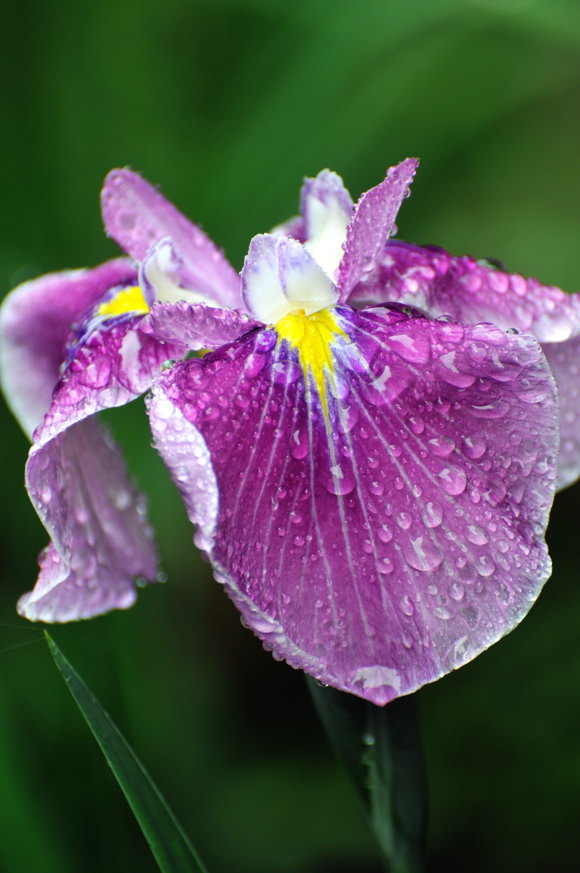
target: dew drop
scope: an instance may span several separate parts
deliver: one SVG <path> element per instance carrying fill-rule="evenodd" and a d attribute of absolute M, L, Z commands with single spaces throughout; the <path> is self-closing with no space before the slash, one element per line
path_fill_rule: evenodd
<path fill-rule="evenodd" d="M 387 557 L 384 557 L 377 562 L 377 570 L 379 573 L 384 575 L 389 574 L 393 571 L 394 565 L 391 559 Z"/>
<path fill-rule="evenodd" d="M 457 468 L 445 468 L 438 473 L 438 475 L 442 482 L 442 486 L 447 493 L 452 496 L 460 496 L 464 491 L 467 484 L 467 477 L 464 471 Z"/>
<path fill-rule="evenodd" d="M 405 530 L 409 529 L 412 523 L 412 517 L 410 513 L 405 511 L 401 511 L 396 518 L 397 523 L 401 529 Z"/>
<path fill-rule="evenodd" d="M 382 524 L 379 528 L 378 532 L 378 536 L 381 541 L 386 544 L 390 542 L 393 538 L 393 532 L 391 528 L 386 524 Z"/>
<path fill-rule="evenodd" d="M 484 545 L 488 543 L 489 539 L 484 530 L 476 524 L 472 524 L 467 527 L 466 534 L 466 538 L 475 545 Z"/>
<path fill-rule="evenodd" d="M 301 431 L 297 429 L 293 433 L 290 440 L 290 453 L 295 459 L 300 460 L 306 457 L 309 451 L 309 442 L 307 433 L 305 431 Z"/>
<path fill-rule="evenodd" d="M 443 510 L 439 505 L 431 501 L 426 504 L 426 505 L 422 513 L 422 519 L 426 526 L 430 528 L 435 528 L 441 524 L 443 517 Z"/>
<path fill-rule="evenodd" d="M 401 609 L 404 614 L 408 616 L 412 616 L 415 610 L 414 605 L 411 599 L 408 595 L 404 595 L 401 599 L 400 603 Z"/>
<path fill-rule="evenodd" d="M 404 545 L 403 550 L 404 557 L 409 565 L 415 569 L 427 572 L 434 570 L 443 562 L 443 555 L 439 548 L 429 539 L 422 536 L 420 536 Z"/>

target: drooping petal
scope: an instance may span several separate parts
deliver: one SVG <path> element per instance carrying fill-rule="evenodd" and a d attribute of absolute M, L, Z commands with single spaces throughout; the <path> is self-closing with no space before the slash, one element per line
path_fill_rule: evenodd
<path fill-rule="evenodd" d="M 470 660 L 512 628 L 528 612 L 551 568 L 543 536 L 553 495 L 558 434 L 555 383 L 539 347 L 533 338 L 507 334 L 489 325 L 465 326 L 406 315 L 403 309 L 379 308 L 358 313 L 339 307 L 319 319 L 321 342 L 327 342 L 331 353 L 323 376 L 308 362 L 309 348 L 299 348 L 272 329 L 253 332 L 225 349 L 175 366 L 158 379 L 149 409 L 156 443 L 184 497 L 191 520 L 198 525 L 197 544 L 208 552 L 217 577 L 239 608 L 244 620 L 276 655 L 329 684 L 380 704 L 409 692 Z"/>
<path fill-rule="evenodd" d="M 461 321 L 473 323 L 488 321 L 506 329 L 515 328 L 536 337 L 542 344 L 558 385 L 561 414 L 560 419 L 561 439 L 558 486 L 562 488 L 574 482 L 580 475 L 580 433 L 577 423 L 580 418 L 580 395 L 578 389 L 578 352 L 580 348 L 580 294 L 567 294 L 557 287 L 545 285 L 532 278 L 510 273 L 469 257 L 454 257 L 441 249 L 420 247 L 393 241 L 387 245 L 380 269 L 354 289 L 350 302 L 359 305 L 397 300 L 421 307 L 433 316 L 448 314 Z"/>
<path fill-rule="evenodd" d="M 51 543 L 41 557 L 41 572 L 34 590 L 24 595 L 18 603 L 18 612 L 31 621 L 60 622 L 89 618 L 116 609 L 128 608 L 136 601 L 135 579 L 154 580 L 157 574 L 157 558 L 150 528 L 146 521 L 146 502 L 129 480 L 121 454 L 104 428 L 93 418 L 75 424 L 41 447 L 33 447 L 27 466 L 27 481 L 30 497 L 51 537 Z"/>
<path fill-rule="evenodd" d="M 301 244 L 290 238 L 261 234 L 252 239 L 242 272 L 242 294 L 244 305 L 252 317 L 265 324 L 273 324 L 293 310 L 302 310 L 307 314 L 334 305 L 337 301 L 337 290 L 329 277 Z"/>
<path fill-rule="evenodd" d="M 389 169 L 383 182 L 362 195 L 356 205 L 347 232 L 344 254 L 340 263 L 337 282 L 340 292 L 340 300 L 347 303 L 351 291 L 363 276 L 374 268 L 388 238 L 393 232 L 396 217 L 402 202 L 409 193 L 409 188 L 418 166 L 418 159 L 409 158 L 396 166 Z"/>
<path fill-rule="evenodd" d="M 205 234 L 164 198 L 160 192 L 137 174 L 127 169 L 119 169 L 109 172 L 102 191 L 102 209 L 106 230 L 115 241 L 137 261 L 142 261 L 152 245 L 170 237 L 183 262 L 182 272 L 185 284 L 190 290 L 208 296 L 221 305 L 236 308 L 241 306 L 239 276 L 221 252 Z"/>
<path fill-rule="evenodd" d="M 14 413 L 29 437 L 41 421 L 50 404 L 53 388 L 58 380 L 68 334 L 72 325 L 113 287 L 135 282 L 137 277 L 135 269 L 127 259 L 116 259 L 96 268 L 55 273 L 27 282 L 15 289 L 5 300 L 0 311 L 0 367 L 3 390 Z"/>
<path fill-rule="evenodd" d="M 125 608 L 134 600 L 136 576 L 152 581 L 157 577 L 156 557 L 143 499 L 132 486 L 120 454 L 104 429 L 89 416 L 100 410 L 126 403 L 145 392 L 165 359 L 183 354 L 184 347 L 165 344 L 139 331 L 140 316 L 115 318 L 84 335 L 71 348 L 71 357 L 55 390 L 50 408 L 36 431 L 26 470 L 26 480 L 30 498 L 53 541 L 41 561 L 41 573 L 35 589 L 20 601 L 19 611 L 31 620 L 60 621 L 89 617 L 114 608 Z"/>
<path fill-rule="evenodd" d="M 328 170 L 323 170 L 313 179 L 306 179 L 301 192 L 301 212 L 304 218 L 305 246 L 330 277 L 334 279 L 336 270 L 343 256 L 347 230 L 353 208 L 352 200 L 341 179 L 337 174 Z"/>
<path fill-rule="evenodd" d="M 141 330 L 154 335 L 165 342 L 185 344 L 189 350 L 197 350 L 202 348 L 215 349 L 238 338 L 260 324 L 244 312 L 237 310 L 229 310 L 206 306 L 202 303 L 191 305 L 184 302 L 174 304 L 156 304 L 141 324 Z"/>

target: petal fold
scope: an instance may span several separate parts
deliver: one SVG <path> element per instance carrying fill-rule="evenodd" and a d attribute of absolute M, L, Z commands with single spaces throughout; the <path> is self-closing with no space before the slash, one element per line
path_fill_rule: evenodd
<path fill-rule="evenodd" d="M 271 329 L 256 331 L 202 359 L 178 363 L 156 381 L 149 412 L 156 443 L 184 497 L 192 522 L 199 524 L 198 544 L 207 551 L 217 577 L 239 608 L 244 620 L 275 654 L 326 683 L 380 704 L 412 691 L 472 659 L 517 624 L 530 608 L 551 568 L 543 537 L 553 496 L 558 435 L 556 390 L 544 357 L 534 338 L 506 333 L 490 325 L 465 326 L 406 314 L 403 308 L 378 307 L 359 312 L 338 306 L 332 314 L 340 328 L 331 336 L 323 402 L 319 379 L 307 378 L 297 349 Z"/>
<path fill-rule="evenodd" d="M 101 196 L 103 216 L 107 233 L 128 253 L 139 263 L 143 260 L 151 246 L 166 238 L 170 238 L 183 261 L 182 272 L 187 286 L 191 291 L 208 296 L 219 304 L 235 308 L 241 306 L 239 276 L 222 253 L 208 237 L 179 211 L 154 187 L 137 174 L 127 169 L 117 169 L 110 172 L 105 180 Z"/>

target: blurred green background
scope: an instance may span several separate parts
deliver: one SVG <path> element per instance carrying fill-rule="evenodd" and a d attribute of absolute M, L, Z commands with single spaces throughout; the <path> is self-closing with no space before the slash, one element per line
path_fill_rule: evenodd
<path fill-rule="evenodd" d="M 328 166 L 341 173 L 354 196 L 381 180 L 387 166 L 413 154 L 423 163 L 399 222 L 400 237 L 503 260 L 511 269 L 578 291 L 580 162 L 580 4 L 575 0 L 271 0 L 105 0 L 90 6 L 67 0 L 4 3 L 0 33 L 3 205 L 0 215 L 0 294 L 37 273 L 94 264 L 115 255 L 115 247 L 101 232 L 97 192 L 109 168 L 128 164 L 148 177 L 214 238 L 240 267 L 250 237 L 295 213 L 302 177 Z M 349 787 L 325 743 L 300 674 L 264 653 L 195 552 L 184 510 L 150 442 L 141 402 L 108 415 L 141 487 L 148 493 L 168 583 L 142 592 L 136 609 L 54 631 L 56 640 L 94 689 L 149 767 L 213 873 L 371 873 L 382 869 Z M 577 827 L 580 806 L 580 563 L 577 546 L 580 493 L 578 484 L 557 498 L 549 530 L 556 573 L 522 627 L 472 664 L 419 693 L 431 787 L 430 870 L 575 873 L 580 867 Z M 149 873 L 156 868 L 107 768 L 51 662 L 39 629 L 14 615 L 15 598 L 32 586 L 45 535 L 21 487 L 27 442 L 2 405 L 2 489 L 0 635 L 0 869 L 30 873 Z"/>

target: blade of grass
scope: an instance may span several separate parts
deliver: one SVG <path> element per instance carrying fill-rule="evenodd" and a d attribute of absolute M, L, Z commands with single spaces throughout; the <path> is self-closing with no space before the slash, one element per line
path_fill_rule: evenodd
<path fill-rule="evenodd" d="M 307 676 L 307 684 L 317 711 L 336 754 L 352 780 L 370 827 L 386 858 L 390 873 L 419 873 L 423 870 L 427 817 L 427 783 L 415 703 L 413 696 L 400 698 L 382 707 L 332 688 L 323 686 Z"/>
<path fill-rule="evenodd" d="M 45 632 L 46 640 L 55 663 L 114 774 L 132 810 L 162 873 L 207 873 L 206 869 L 174 815 L 144 767 L 100 703 L 65 657 L 49 634 Z"/>

